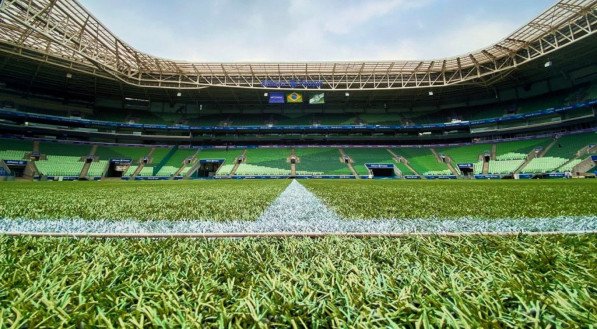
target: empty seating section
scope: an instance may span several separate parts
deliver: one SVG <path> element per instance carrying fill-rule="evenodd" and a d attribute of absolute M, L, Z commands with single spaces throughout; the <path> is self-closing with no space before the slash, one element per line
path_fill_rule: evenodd
<path fill-rule="evenodd" d="M 573 159 L 561 166 L 558 170 L 560 172 L 572 171 L 574 167 L 582 162 L 582 160 L 580 159 Z"/>
<path fill-rule="evenodd" d="M 290 175 L 291 173 L 290 169 L 275 168 L 267 167 L 245 163 L 238 165 L 236 175 L 241 176 L 247 176 L 272 175 L 283 176 Z"/>
<path fill-rule="evenodd" d="M 353 167 L 358 175 L 368 175 L 369 171 L 365 165 L 365 164 L 369 163 L 376 164 L 395 164 L 392 155 L 384 148 L 346 148 L 344 150 L 346 155 L 350 156 L 353 161 Z"/>
<path fill-rule="evenodd" d="M 177 149 L 170 157 L 165 163 L 162 168 L 158 171 L 157 176 L 171 176 L 175 174 L 183 166 L 185 159 L 192 159 L 197 152 L 197 150 L 193 149 Z M 185 169 L 187 170 L 191 168 L 189 163 L 180 173 L 179 175 L 183 175 L 186 173 Z"/>
<path fill-rule="evenodd" d="M 84 163 L 83 159 L 90 153 L 91 147 L 90 145 L 67 144 L 47 142 L 42 142 L 40 145 L 40 153 L 46 156 L 46 158 L 35 162 L 40 175 L 51 176 L 79 176 L 83 167 Z"/>
<path fill-rule="evenodd" d="M 533 158 L 522 170 L 523 173 L 545 173 L 554 171 L 568 161 L 568 159 L 556 157 L 542 157 L 538 158 Z"/>
<path fill-rule="evenodd" d="M 509 153 L 506 153 L 499 155 L 496 156 L 496 160 L 500 161 L 505 160 L 523 160 L 527 158 L 528 154 L 512 152 L 507 152 Z"/>
<path fill-rule="evenodd" d="M 402 175 L 414 175 L 414 171 L 413 173 L 405 164 L 401 163 L 395 163 L 396 166 L 400 171 Z"/>
<path fill-rule="evenodd" d="M 149 153 L 150 149 L 149 147 L 138 147 L 130 146 L 132 147 L 116 146 L 112 146 L 108 147 L 104 146 L 99 146 L 95 154 L 97 156 L 102 160 L 117 159 L 117 158 L 132 159 L 135 164 Z"/>
<path fill-rule="evenodd" d="M 297 174 L 335 175 L 353 175 L 346 164 L 340 161 L 341 156 L 337 148 L 298 148 L 294 150 L 300 162 L 296 166 Z"/>
<path fill-rule="evenodd" d="M 207 159 L 216 160 L 224 160 L 223 164 L 216 173 L 220 176 L 230 174 L 231 171 L 237 158 L 242 154 L 243 150 L 239 149 L 231 149 L 227 150 L 223 149 L 203 149 L 198 152 L 196 156 L 199 160 L 209 160 Z"/>
<path fill-rule="evenodd" d="M 533 150 L 537 148 L 542 148 L 547 146 L 552 140 L 548 138 L 544 138 L 542 139 L 538 139 L 517 141 L 513 141 L 498 143 L 496 145 L 496 159 L 501 160 L 514 160 L 514 158 L 507 159 L 500 156 L 502 155 L 513 155 L 517 153 L 518 159 L 526 159 L 526 156 Z"/>
<path fill-rule="evenodd" d="M 92 162 L 89 168 L 88 172 L 88 176 L 91 177 L 101 177 L 106 169 L 107 166 L 109 162 L 108 160 L 102 160 L 98 161 Z"/>
<path fill-rule="evenodd" d="M 142 170 L 139 174 L 141 176 L 154 176 L 157 174 L 156 171 L 159 163 L 168 155 L 172 148 L 160 147 L 155 147 L 150 158 L 150 163 L 146 164 Z M 169 176 L 168 174 L 164 176 Z"/>
<path fill-rule="evenodd" d="M 35 161 L 36 166 L 40 174 L 46 176 L 79 176 L 83 167 L 84 162 L 80 161 L 80 157 L 67 156 L 53 155 L 48 155 L 46 160 Z"/>
<path fill-rule="evenodd" d="M 450 175 L 451 173 L 446 164 L 440 162 L 439 163 L 429 148 L 400 148 L 392 150 L 398 155 L 407 159 L 409 165 L 421 175 Z"/>
<path fill-rule="evenodd" d="M 524 160 L 503 160 L 501 161 L 490 161 L 489 165 L 488 174 L 499 174 L 501 175 L 514 173 L 513 172 L 524 163 Z"/>
<path fill-rule="evenodd" d="M 267 149 L 248 149 L 246 153 L 246 161 L 237 168 L 236 175 L 290 175 L 290 164 L 287 160 L 291 153 L 291 149 L 287 148 L 271 148 Z"/>
<path fill-rule="evenodd" d="M 0 139 L 0 160 L 21 160 L 25 158 L 26 153 L 31 153 L 33 149 L 33 143 L 30 141 L 26 141 L 7 139 Z"/>
<path fill-rule="evenodd" d="M 140 171 L 138 174 L 138 176 L 153 176 L 153 174 L 154 168 L 150 166 L 144 166 Z"/>
<path fill-rule="evenodd" d="M 51 155 L 67 156 L 76 157 L 80 158 L 89 155 L 92 148 L 92 145 L 71 144 L 67 144 L 46 142 L 40 142 L 40 153 L 50 156 Z"/>
<path fill-rule="evenodd" d="M 593 132 L 589 133 L 586 133 L 562 136 L 556 142 L 545 155 L 548 156 L 566 158 L 570 159 L 576 157 L 577 152 L 586 146 L 593 145 L 597 144 L 597 133 Z"/>
<path fill-rule="evenodd" d="M 123 173 L 123 176 L 132 176 L 134 174 L 138 167 L 137 165 L 131 165 L 125 173 Z"/>
<path fill-rule="evenodd" d="M 439 155 L 443 154 L 451 158 L 453 163 L 455 167 L 460 163 L 474 163 L 480 160 L 478 158 L 486 153 L 489 154 L 491 151 L 491 144 L 476 144 L 474 145 L 460 146 L 456 147 L 444 148 L 439 148 L 435 150 Z"/>

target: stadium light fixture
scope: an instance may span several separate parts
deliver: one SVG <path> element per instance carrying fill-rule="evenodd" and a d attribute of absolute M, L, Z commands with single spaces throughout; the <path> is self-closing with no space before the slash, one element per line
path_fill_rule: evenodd
<path fill-rule="evenodd" d="M 67 79 L 71 79 L 72 78 L 72 74 L 70 73 L 66 73 L 66 77 Z"/>
<path fill-rule="evenodd" d="M 350 96 L 350 93 L 349 92 L 345 92 L 345 96 L 348 97 Z"/>
<path fill-rule="evenodd" d="M 183 96 L 182 95 L 182 93 L 181 92 L 177 92 L 176 96 L 179 97 Z"/>
<path fill-rule="evenodd" d="M 433 96 L 434 94 L 434 92 L 433 91 L 429 91 L 428 94 L 429 96 Z"/>
<path fill-rule="evenodd" d="M 266 91 L 263 95 L 264 97 L 268 97 L 268 93 Z"/>
<path fill-rule="evenodd" d="M 545 62 L 544 67 L 547 68 L 552 66 L 552 62 L 551 60 L 547 60 L 549 61 Z"/>

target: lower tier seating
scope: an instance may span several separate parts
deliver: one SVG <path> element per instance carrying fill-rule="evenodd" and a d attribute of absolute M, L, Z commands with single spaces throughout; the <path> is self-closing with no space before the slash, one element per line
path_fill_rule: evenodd
<path fill-rule="evenodd" d="M 36 161 L 36 166 L 41 175 L 48 176 L 79 176 L 83 167 L 83 162 L 80 161 L 80 157 L 66 156 L 48 156 L 46 160 Z"/>

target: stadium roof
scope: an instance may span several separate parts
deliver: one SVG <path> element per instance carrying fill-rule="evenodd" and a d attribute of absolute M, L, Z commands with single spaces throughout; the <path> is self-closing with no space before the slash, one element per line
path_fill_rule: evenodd
<path fill-rule="evenodd" d="M 421 88 L 460 85 L 466 83 L 488 83 L 501 77 L 521 65 L 551 53 L 563 47 L 594 35 L 597 25 L 597 0 L 562 0 L 509 36 L 490 47 L 452 58 L 412 61 L 268 63 L 194 63 L 157 58 L 138 51 L 113 34 L 75 0 L 5 0 L 0 3 L 0 52 L 61 67 L 70 71 L 87 73 L 95 76 L 119 81 L 134 86 L 164 89 L 200 89 L 212 86 L 255 89 L 386 90 Z"/>

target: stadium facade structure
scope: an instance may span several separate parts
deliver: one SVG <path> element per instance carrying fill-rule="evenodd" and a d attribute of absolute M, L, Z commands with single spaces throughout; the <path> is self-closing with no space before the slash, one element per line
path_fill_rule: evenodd
<path fill-rule="evenodd" d="M 146 144 L 230 145 L 373 144 L 390 145 L 460 143 L 593 129 L 595 125 L 595 102 L 591 92 L 597 84 L 597 0 L 561 0 L 524 26 L 492 46 L 452 58 L 416 61 L 266 63 L 194 63 L 162 59 L 140 52 L 117 37 L 75 0 L 2 0 L 0 6 L 0 124 L 4 135 L 51 136 L 65 139 Z M 306 98 L 314 93 L 325 93 L 325 104 L 268 104 L 267 93 L 278 92 L 302 92 Z M 159 121 L 166 116 L 183 118 Z M 144 115 L 155 117 L 148 123 Z M 542 107 L 540 100 L 550 100 Z M 532 108 L 520 112 L 519 107 Z"/>

